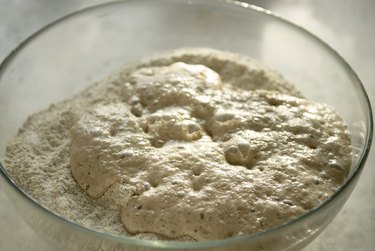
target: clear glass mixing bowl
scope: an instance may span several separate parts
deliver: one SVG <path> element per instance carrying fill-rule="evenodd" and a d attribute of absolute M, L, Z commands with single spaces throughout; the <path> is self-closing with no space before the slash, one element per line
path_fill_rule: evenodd
<path fill-rule="evenodd" d="M 142 55 L 182 47 L 208 47 L 227 50 L 256 58 L 265 64 L 279 70 L 289 79 L 310 99 L 327 103 L 337 109 L 349 126 L 353 147 L 353 163 L 351 172 L 344 185 L 332 196 L 322 204 L 299 218 L 264 232 L 221 240 L 201 242 L 176 242 L 148 241 L 102 233 L 70 222 L 44 208 L 18 187 L 6 171 L 6 166 L 0 165 L 0 182 L 6 193 L 21 215 L 35 231 L 45 238 L 57 250 L 192 250 L 299 250 L 313 240 L 332 220 L 348 198 L 358 180 L 368 154 L 372 135 L 372 115 L 368 98 L 359 79 L 347 63 L 331 48 L 322 41 L 305 30 L 262 9 L 237 2 L 205 0 L 135 0 L 110 3 L 80 11 L 55 22 L 33 35 L 19 46 L 3 63 L 0 70 L 0 159 L 4 157 L 5 145 L 15 134 L 28 115 L 45 108 L 51 103 L 62 100 L 78 92 L 124 64 Z"/>

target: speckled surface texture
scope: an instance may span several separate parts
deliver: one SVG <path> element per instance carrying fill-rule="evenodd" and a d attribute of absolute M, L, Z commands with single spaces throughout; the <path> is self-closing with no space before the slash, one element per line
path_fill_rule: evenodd
<path fill-rule="evenodd" d="M 375 76 L 373 72 L 375 49 L 375 34 L 372 27 L 375 22 L 375 2 L 371 0 L 363 0 L 355 2 L 347 0 L 334 0 L 330 1 L 318 0 L 311 0 L 299 1 L 295 0 L 281 1 L 272 0 L 266 1 L 247 1 L 271 10 L 306 28 L 327 42 L 341 54 L 352 66 L 362 80 L 373 104 L 375 100 Z M 353 250 L 362 251 L 369 251 L 374 250 L 375 244 L 375 196 L 375 151 L 372 147 L 366 167 L 356 188 L 346 204 L 339 214 L 327 229 L 312 243 L 303 250 L 310 251 L 325 251 L 332 250 L 349 251 Z M 48 23 L 74 10 L 105 1 L 95 0 L 88 1 L 78 0 L 57 1 L 43 0 L 0 0 L 0 60 L 4 59 L 9 52 L 19 43 L 32 33 Z M 55 249 L 46 245 L 17 215 L 0 188 L 0 250 L 51 251 Z"/>

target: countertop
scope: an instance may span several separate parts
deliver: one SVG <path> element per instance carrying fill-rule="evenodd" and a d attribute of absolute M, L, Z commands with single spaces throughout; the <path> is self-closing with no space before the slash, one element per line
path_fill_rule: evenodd
<path fill-rule="evenodd" d="M 349 63 L 359 75 L 369 95 L 371 102 L 375 105 L 375 74 L 373 70 L 375 63 L 375 1 L 371 0 L 352 1 L 348 0 L 286 0 L 282 1 L 272 0 L 259 0 L 255 1 L 246 1 L 271 10 L 292 21 L 304 27 L 321 38 L 338 51 Z M 375 250 L 375 147 L 372 147 L 366 166 L 358 184 L 353 193 L 339 214 L 324 232 L 312 243 L 303 250 L 308 251 L 370 251 Z M 48 23 L 75 10 L 101 2 L 106 2 L 102 0 L 68 0 L 62 1 L 40 0 L 0 0 L 0 62 L 18 44 L 28 36 Z M 0 251 L 50 251 L 55 250 L 46 244 L 19 218 L 0 187 Z"/>

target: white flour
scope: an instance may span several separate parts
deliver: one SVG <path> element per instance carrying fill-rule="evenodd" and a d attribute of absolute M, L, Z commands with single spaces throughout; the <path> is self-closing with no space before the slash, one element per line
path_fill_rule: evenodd
<path fill-rule="evenodd" d="M 140 238 L 153 238 L 191 240 L 220 239 L 270 228 L 303 214 L 317 205 L 337 190 L 348 174 L 351 164 L 351 149 L 346 127 L 335 111 L 330 107 L 307 100 L 279 74 L 250 59 L 234 54 L 208 49 L 182 49 L 143 59 L 127 67 L 69 100 L 53 105 L 49 109 L 29 117 L 17 136 L 7 147 L 5 164 L 10 174 L 22 188 L 48 208 L 66 218 L 92 228 L 118 234 L 134 235 Z"/>

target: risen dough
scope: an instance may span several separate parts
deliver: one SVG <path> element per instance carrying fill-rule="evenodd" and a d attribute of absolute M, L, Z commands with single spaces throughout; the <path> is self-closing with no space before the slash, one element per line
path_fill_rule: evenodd
<path fill-rule="evenodd" d="M 346 177 L 351 165 L 351 149 L 346 127 L 335 111 L 326 105 L 304 99 L 298 91 L 277 73 L 247 58 L 229 53 L 206 49 L 183 49 L 145 59 L 120 71 L 98 85 L 92 87 L 73 99 L 62 103 L 30 118 L 15 140 L 7 148 L 7 162 L 11 171 L 27 161 L 32 154 L 26 154 L 19 150 L 20 144 L 32 145 L 31 149 L 63 147 L 70 150 L 70 156 L 65 154 L 61 161 L 68 161 L 71 172 L 81 189 L 96 200 L 89 200 L 90 207 L 96 207 L 104 200 L 112 205 L 103 207 L 110 212 L 118 212 L 126 231 L 132 234 L 153 233 L 162 238 L 179 238 L 186 237 L 196 240 L 219 239 L 258 231 L 275 226 L 301 215 L 319 204 L 338 189 Z M 57 123 L 62 134 L 69 136 L 51 140 L 45 140 Z M 22 185 L 25 180 L 18 171 L 12 172 Z M 57 115 L 61 111 L 70 112 L 67 119 Z M 43 133 L 33 131 L 37 126 L 45 128 Z M 46 124 L 51 118 L 56 122 L 51 125 Z M 31 142 L 33 134 L 39 143 Z"/>

